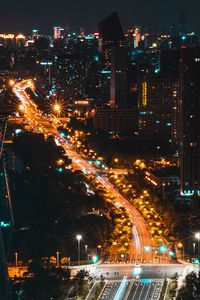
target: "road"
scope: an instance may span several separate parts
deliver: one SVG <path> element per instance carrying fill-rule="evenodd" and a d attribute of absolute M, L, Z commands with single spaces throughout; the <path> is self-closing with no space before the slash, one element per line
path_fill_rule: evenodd
<path fill-rule="evenodd" d="M 152 251 L 145 253 L 144 248 L 145 246 L 149 246 L 149 249 L 152 249 L 152 237 L 150 232 L 145 221 L 141 215 L 135 207 L 117 191 L 113 185 L 109 181 L 108 177 L 105 175 L 100 175 L 99 170 L 89 164 L 88 161 L 81 157 L 63 137 L 59 133 L 56 128 L 57 126 L 56 119 L 52 120 L 39 112 L 36 105 L 30 98 L 24 90 L 29 87 L 33 87 L 33 83 L 29 80 L 24 80 L 14 85 L 13 90 L 17 97 L 20 99 L 23 106 L 23 112 L 27 123 L 29 124 L 33 131 L 43 133 L 47 135 L 52 135 L 61 143 L 67 154 L 72 160 L 74 166 L 79 169 L 86 173 L 90 173 L 94 174 L 99 181 L 115 198 L 120 205 L 124 207 L 128 213 L 134 225 L 133 228 L 133 233 L 132 254 L 134 255 L 133 259 L 140 261 L 152 261 Z"/>
<path fill-rule="evenodd" d="M 106 264 L 100 263 L 102 264 L 84 266 L 76 267 L 71 267 L 71 273 L 73 277 L 76 274 L 78 270 L 83 269 L 83 268 L 90 272 L 91 275 L 97 279 L 101 279 L 102 277 L 109 280 L 121 280 L 125 275 L 129 280 L 137 276 L 144 278 L 169 278 L 173 276 L 177 272 L 180 276 L 184 276 L 193 271 L 194 271 L 194 266 L 191 264 L 186 265 L 182 264 L 140 264 L 142 265 L 128 263 L 110 264 Z"/>
<path fill-rule="evenodd" d="M 120 286 L 121 281 L 111 281 L 107 283 L 104 289 L 100 298 L 100 300 L 112 300 L 114 299 L 117 292 Z"/>
<path fill-rule="evenodd" d="M 140 281 L 128 280 L 124 279 L 124 281 L 109 281 L 106 285 L 100 297 L 100 300 L 154 300 L 158 300 L 160 296 L 162 289 L 164 281 L 163 279 L 141 279 Z"/>

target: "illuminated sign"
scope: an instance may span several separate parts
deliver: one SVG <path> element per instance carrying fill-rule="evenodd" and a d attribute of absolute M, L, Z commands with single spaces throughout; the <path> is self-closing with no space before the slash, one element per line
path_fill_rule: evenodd
<path fill-rule="evenodd" d="M 88 106 L 89 105 L 89 101 L 87 100 L 78 100 L 73 103 L 76 105 L 84 105 Z"/>
<path fill-rule="evenodd" d="M 147 82 L 145 81 L 146 82 L 142 82 L 142 103 L 143 107 L 146 107 L 147 105 Z"/>

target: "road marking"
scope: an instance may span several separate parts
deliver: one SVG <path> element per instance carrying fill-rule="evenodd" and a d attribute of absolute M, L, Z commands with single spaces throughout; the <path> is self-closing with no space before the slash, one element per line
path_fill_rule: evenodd
<path fill-rule="evenodd" d="M 134 294 L 132 299 L 134 299 L 138 289 L 140 285 L 138 282 L 137 287 Z"/>
<path fill-rule="evenodd" d="M 139 298 L 135 300 L 140 300 L 143 292 L 143 290 L 145 286 L 145 285 L 144 283 L 139 297 Z M 143 300 L 143 299 L 142 298 L 142 300 Z"/>
<path fill-rule="evenodd" d="M 144 300 L 149 300 L 149 297 L 148 299 L 149 295 L 149 292 L 152 285 L 151 283 L 150 283 L 148 288 L 146 296 Z"/>
<path fill-rule="evenodd" d="M 129 283 L 129 287 L 128 287 L 127 291 L 123 300 L 127 300 L 130 294 L 131 290 L 133 286 L 133 281 Z"/>
<path fill-rule="evenodd" d="M 114 298 L 114 300 L 123 300 L 124 292 L 125 294 L 126 289 L 125 289 L 127 281 L 127 276 L 124 276 L 124 277 L 116 294 Z"/>

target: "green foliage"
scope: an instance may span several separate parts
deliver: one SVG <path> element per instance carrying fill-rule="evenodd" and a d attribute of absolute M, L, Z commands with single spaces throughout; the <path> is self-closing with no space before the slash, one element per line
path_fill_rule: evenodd
<path fill-rule="evenodd" d="M 46 143 L 41 136 L 25 134 L 20 136 L 15 140 L 14 147 L 16 156 L 20 156 L 25 165 L 30 167 L 25 169 L 20 173 L 14 172 L 10 172 L 10 179 L 11 189 L 14 207 L 16 229 L 13 240 L 13 251 L 19 251 L 21 259 L 40 258 L 46 256 L 53 256 L 59 249 L 61 256 L 76 258 L 77 243 L 74 236 L 79 232 L 84 235 L 84 241 L 90 248 L 94 248 L 99 244 L 103 244 L 108 238 L 112 230 L 109 218 L 103 213 L 107 210 L 107 206 L 102 198 L 98 194 L 88 195 L 85 184 L 87 181 L 82 172 L 76 172 L 72 173 L 70 170 L 60 173 L 53 167 L 49 168 L 49 163 L 53 166 L 55 158 L 57 160 L 57 150 L 53 140 L 49 138 Z M 34 147 L 31 151 L 30 158 L 28 151 L 32 146 L 31 137 L 34 141 Z M 87 214 L 93 211 L 99 211 L 103 214 Z M 49 159 L 47 153 L 49 149 L 53 149 L 49 155 Z M 37 162 L 39 156 L 42 163 Z"/>
<path fill-rule="evenodd" d="M 198 276 L 193 272 L 187 275 L 186 274 L 185 281 L 185 286 L 180 289 L 179 290 L 177 298 L 177 300 L 189 300 L 198 299 L 200 295 L 200 274 L 198 274 Z"/>
<path fill-rule="evenodd" d="M 21 294 L 22 298 L 20 299 L 29 300 L 40 300 L 53 299 L 62 300 L 66 298 L 69 289 L 71 285 L 70 274 L 69 270 L 64 270 L 60 268 L 56 268 L 49 264 L 42 261 L 33 261 L 29 266 L 29 272 L 32 276 L 27 278 L 21 282 L 20 287 Z M 19 285 L 14 282 L 12 285 L 12 295 L 19 294 Z"/>

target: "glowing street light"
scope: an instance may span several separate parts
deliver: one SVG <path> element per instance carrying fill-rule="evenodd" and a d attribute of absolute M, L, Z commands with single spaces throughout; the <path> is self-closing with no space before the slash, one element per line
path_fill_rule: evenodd
<path fill-rule="evenodd" d="M 18 107 L 18 108 L 20 111 L 24 111 L 25 109 L 24 105 L 22 104 L 21 103 Z"/>
<path fill-rule="evenodd" d="M 60 254 L 58 250 L 56 253 L 56 267 L 58 268 L 60 265 Z"/>
<path fill-rule="evenodd" d="M 11 86 L 14 86 L 15 82 L 12 78 L 9 82 L 10 87 Z"/>
<path fill-rule="evenodd" d="M 119 166 L 119 159 L 117 158 L 115 158 L 114 161 L 117 165 L 117 169 Z"/>
<path fill-rule="evenodd" d="M 53 110 L 58 113 L 60 112 L 61 108 L 61 106 L 57 103 L 53 105 Z"/>
<path fill-rule="evenodd" d="M 78 267 L 80 264 L 80 242 L 82 239 L 82 235 L 78 234 L 77 236 L 76 234 L 76 238 L 78 243 Z"/>
<path fill-rule="evenodd" d="M 184 260 L 184 255 L 185 257 L 184 252 L 184 246 L 182 242 L 179 242 L 177 245 L 178 249 L 182 249 L 182 257 Z"/>
<path fill-rule="evenodd" d="M 18 254 L 19 253 L 15 252 L 15 275 L 17 275 L 18 259 Z"/>
<path fill-rule="evenodd" d="M 198 233 L 195 233 L 195 238 L 197 239 L 198 243 L 198 259 L 200 259 L 200 232 L 196 232 Z"/>
<path fill-rule="evenodd" d="M 195 233 L 195 238 L 198 240 L 200 240 L 200 232 L 196 232 L 198 233 Z"/>

